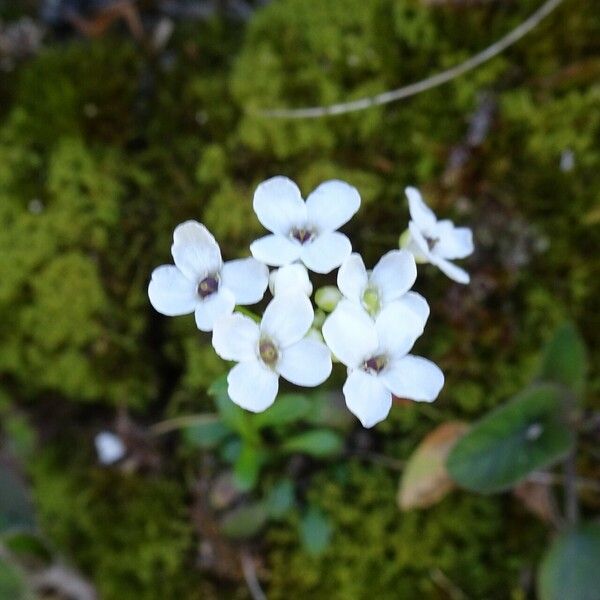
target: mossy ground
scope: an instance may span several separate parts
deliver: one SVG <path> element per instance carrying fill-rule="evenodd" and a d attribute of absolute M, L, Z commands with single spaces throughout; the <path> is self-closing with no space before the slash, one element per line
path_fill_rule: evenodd
<path fill-rule="evenodd" d="M 509 31 L 540 3 L 431 6 L 411 0 L 283 0 L 259 9 L 246 28 L 222 21 L 179 25 L 165 55 L 151 58 L 122 36 L 54 43 L 4 79 L 0 142 L 0 250 L 0 368 L 2 390 L 37 419 L 43 414 L 50 424 L 31 471 L 41 520 L 49 536 L 97 585 L 106 599 L 243 597 L 246 593 L 209 584 L 193 567 L 197 543 L 188 517 L 190 464 L 170 445 L 162 446 L 166 473 L 120 477 L 96 469 L 92 456 L 70 458 L 58 419 L 82 425 L 77 444 L 91 448 L 93 432 L 103 425 L 114 406 L 127 406 L 143 422 L 210 407 L 204 390 L 224 368 L 190 318 L 166 319 L 151 311 L 145 294 L 150 269 L 167 261 L 173 226 L 189 217 L 201 220 L 218 236 L 225 257 L 242 256 L 261 229 L 250 208 L 254 185 L 279 172 L 296 179 L 306 193 L 322 179 L 337 177 L 355 184 L 364 196 L 362 209 L 347 229 L 368 264 L 395 245 L 408 220 L 403 187 L 419 185 L 435 210 L 474 228 L 478 251 L 467 264 L 474 284 L 462 289 L 426 266 L 416 286 L 431 300 L 432 318 L 417 351 L 436 359 L 447 375 L 445 390 L 433 410 L 399 406 L 369 441 L 382 453 L 404 460 L 431 426 L 446 418 L 473 419 L 512 394 L 531 378 L 539 347 L 561 320 L 575 320 L 592 351 L 591 365 L 600 359 L 600 244 L 598 200 L 600 193 L 600 64 L 592 52 L 600 27 L 593 1 L 567 1 L 524 40 L 483 67 L 444 86 L 399 103 L 339 117 L 308 121 L 266 120 L 251 112 L 261 108 L 323 104 L 354 99 L 413 81 L 461 61 Z M 449 598 L 453 584 L 471 598 L 521 598 L 546 537 L 543 529 L 506 497 L 478 498 L 457 492 L 429 512 L 401 514 L 394 503 L 398 473 L 355 459 L 335 473 L 317 472 L 307 493 L 333 520 L 336 532 L 325 557 L 313 559 L 300 549 L 293 524 L 271 527 L 264 543 L 269 598 Z M 482 91 L 492 94 L 498 104 L 490 131 L 459 172 L 444 178 L 451 149 L 462 142 Z M 598 407 L 600 375 L 593 371 L 588 397 Z M 561 154 L 573 152 L 573 168 L 560 170 Z"/>

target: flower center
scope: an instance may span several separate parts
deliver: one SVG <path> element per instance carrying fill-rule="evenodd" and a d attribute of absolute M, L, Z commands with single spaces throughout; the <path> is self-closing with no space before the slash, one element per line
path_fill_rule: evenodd
<path fill-rule="evenodd" d="M 426 236 L 424 236 L 427 243 L 427 244 L 429 251 L 432 251 L 439 241 L 439 238 L 435 238 Z"/>
<path fill-rule="evenodd" d="M 275 365 L 278 359 L 278 352 L 277 348 L 273 342 L 268 339 L 262 339 L 259 343 L 259 353 L 260 357 L 264 363 L 271 367 Z"/>
<path fill-rule="evenodd" d="M 376 315 L 380 310 L 381 307 L 379 295 L 379 291 L 374 287 L 368 287 L 365 291 L 362 298 L 362 304 L 365 309 L 372 316 Z"/>
<path fill-rule="evenodd" d="M 362 365 L 362 369 L 368 373 L 373 374 L 377 374 L 381 372 L 386 366 L 388 362 L 387 356 L 382 355 L 372 357 L 365 361 Z"/>
<path fill-rule="evenodd" d="M 197 290 L 198 295 L 202 298 L 205 298 L 210 295 L 214 293 L 218 290 L 219 286 L 219 282 L 216 277 L 211 275 L 202 280 L 198 285 Z"/>
<path fill-rule="evenodd" d="M 290 237 L 298 241 L 302 244 L 308 243 L 312 241 L 315 236 L 315 232 L 307 228 L 293 228 L 290 232 Z"/>

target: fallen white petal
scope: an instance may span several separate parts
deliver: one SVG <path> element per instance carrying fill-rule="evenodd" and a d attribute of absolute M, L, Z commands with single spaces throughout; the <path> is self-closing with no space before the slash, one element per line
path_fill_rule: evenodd
<path fill-rule="evenodd" d="M 242 362 L 233 367 L 227 376 L 228 386 L 228 394 L 232 401 L 247 410 L 254 412 L 262 412 L 274 403 L 278 390 L 278 375 L 258 360 L 246 362 Z"/>
<path fill-rule="evenodd" d="M 380 293 L 382 303 L 386 304 L 401 297 L 411 288 L 416 279 L 417 271 L 414 256 L 407 250 L 394 250 L 389 252 L 382 257 L 374 268 L 369 281 L 376 286 Z"/>
<path fill-rule="evenodd" d="M 107 465 L 112 464 L 123 458 L 126 452 L 125 446 L 121 439 L 116 435 L 108 431 L 104 431 L 96 435 L 94 442 L 100 463 Z"/>
<path fill-rule="evenodd" d="M 273 266 L 282 266 L 292 263 L 299 258 L 302 252 L 302 246 L 298 243 L 288 238 L 278 234 L 271 234 L 254 241 L 250 246 L 250 250 L 254 258 L 263 263 Z"/>
<path fill-rule="evenodd" d="M 358 191 L 352 186 L 340 180 L 330 180 L 321 184 L 308 196 L 306 203 L 308 223 L 314 224 L 320 232 L 334 231 L 347 222 L 358 211 L 361 201 Z"/>
<path fill-rule="evenodd" d="M 212 344 L 217 354 L 222 358 L 226 360 L 239 361 L 248 361 L 257 357 L 258 347 L 260 332 L 258 324 L 248 317 L 238 313 L 234 313 L 216 320 L 213 330 Z"/>
<path fill-rule="evenodd" d="M 405 190 L 409 204 L 409 211 L 412 219 L 418 226 L 421 229 L 427 230 L 434 227 L 437 220 L 435 215 L 431 209 L 426 205 L 419 190 L 413 187 L 407 187 Z"/>
<path fill-rule="evenodd" d="M 234 293 L 236 304 L 241 305 L 253 304 L 259 302 L 263 297 L 267 287 L 269 274 L 267 266 L 253 258 L 246 258 L 225 262 L 221 271 L 221 284 Z"/>
<path fill-rule="evenodd" d="M 311 270 L 317 273 L 325 274 L 340 266 L 351 253 L 352 247 L 348 238 L 344 235 L 338 232 L 327 232 L 319 234 L 313 242 L 302 246 L 301 255 L 302 262 Z"/>
<path fill-rule="evenodd" d="M 366 312 L 360 307 L 348 300 L 342 300 L 323 324 L 322 334 L 333 355 L 348 367 L 357 367 L 374 353 L 378 346 L 378 339 L 374 324 Z"/>
<path fill-rule="evenodd" d="M 280 349 L 288 347 L 303 338 L 311 326 L 314 318 L 314 311 L 310 301 L 304 294 L 288 293 L 275 296 L 265 309 L 260 327 L 261 334 L 275 342 Z"/>
<path fill-rule="evenodd" d="M 207 332 L 212 330 L 216 320 L 221 317 L 229 315 L 233 310 L 235 306 L 235 298 L 232 292 L 226 288 L 220 288 L 218 291 L 201 300 L 195 311 L 195 318 L 198 329 Z"/>
<path fill-rule="evenodd" d="M 358 417 L 364 428 L 370 428 L 387 417 L 392 405 L 392 398 L 391 394 L 377 376 L 372 375 L 360 370 L 354 370 L 349 375 L 343 387 L 343 391 L 348 408 L 354 415 Z"/>
<path fill-rule="evenodd" d="M 352 253 L 342 264 L 338 272 L 337 279 L 338 286 L 343 295 L 354 302 L 360 303 L 364 292 L 368 284 L 368 275 L 362 257 L 356 253 Z"/>
<path fill-rule="evenodd" d="M 287 236 L 292 228 L 306 223 L 306 207 L 300 191 L 295 183 L 287 177 L 277 176 L 265 181 L 258 186 L 254 194 L 253 207 L 261 223 L 272 232 Z"/>
<path fill-rule="evenodd" d="M 425 358 L 413 355 L 409 355 L 400 359 L 392 361 L 379 375 L 393 394 L 399 397 L 413 400 L 430 402 L 436 399 L 444 383 L 444 375 L 437 365 Z"/>
<path fill-rule="evenodd" d="M 283 378 L 290 382 L 300 386 L 313 387 L 323 383 L 330 375 L 332 368 L 331 355 L 329 350 L 325 344 L 310 338 L 305 338 L 282 350 L 276 369 Z"/>
<path fill-rule="evenodd" d="M 154 269 L 148 288 L 148 294 L 150 302 L 155 309 L 162 314 L 169 316 L 177 316 L 193 313 L 199 301 L 196 289 L 197 284 L 188 279 L 174 265 L 164 265 Z"/>
<path fill-rule="evenodd" d="M 212 235 L 205 226 L 195 221 L 186 221 L 176 227 L 173 237 L 173 243 L 171 250 L 175 264 L 187 278 L 198 282 L 208 275 L 215 274 L 221 270 L 222 261 L 219 246 Z"/>

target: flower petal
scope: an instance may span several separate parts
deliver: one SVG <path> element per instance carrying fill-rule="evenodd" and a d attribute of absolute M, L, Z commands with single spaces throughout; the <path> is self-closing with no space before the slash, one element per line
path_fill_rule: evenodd
<path fill-rule="evenodd" d="M 163 265 L 154 269 L 148 288 L 148 294 L 150 302 L 155 309 L 162 314 L 169 316 L 178 316 L 192 313 L 200 300 L 196 292 L 196 284 L 188 279 L 174 265 Z"/>
<path fill-rule="evenodd" d="M 430 314 L 430 308 L 425 298 L 416 292 L 410 291 L 397 300 L 395 301 L 405 305 L 408 308 L 414 312 L 420 317 L 424 324 L 427 322 Z"/>
<path fill-rule="evenodd" d="M 215 239 L 205 226 L 195 221 L 191 220 L 178 225 L 174 232 L 171 250 L 175 264 L 188 279 L 198 282 L 209 274 L 214 274 L 220 271 L 222 261 L 219 247 Z"/>
<path fill-rule="evenodd" d="M 343 387 L 343 391 L 348 408 L 354 415 L 358 417 L 364 427 L 369 428 L 386 418 L 392 406 L 392 396 L 377 376 L 372 375 L 360 370 L 354 370 L 349 375 Z"/>
<path fill-rule="evenodd" d="M 430 402 L 436 399 L 444 383 L 444 376 L 439 367 L 429 360 L 419 356 L 409 355 L 403 358 L 393 361 L 380 373 L 380 377 L 393 394 L 399 397 L 413 400 Z"/>
<path fill-rule="evenodd" d="M 250 246 L 250 250 L 254 258 L 263 263 L 274 266 L 281 266 L 289 264 L 300 258 L 302 250 L 302 246 L 286 237 L 276 234 L 271 234 L 254 241 Z"/>
<path fill-rule="evenodd" d="M 360 307 L 347 300 L 342 300 L 324 323 L 322 330 L 323 336 L 334 356 L 347 366 L 353 368 L 358 366 L 375 352 L 378 346 L 378 340 L 374 324 L 365 311 Z"/>
<path fill-rule="evenodd" d="M 265 309 L 260 328 L 262 334 L 274 341 L 281 350 L 297 342 L 303 338 L 311 326 L 314 318 L 314 311 L 310 300 L 304 294 L 289 293 L 276 295 Z"/>
<path fill-rule="evenodd" d="M 221 271 L 221 281 L 223 286 L 232 291 L 235 297 L 236 304 L 242 305 L 253 304 L 259 302 L 263 298 L 268 282 L 269 271 L 266 265 L 252 258 L 246 258 L 225 262 Z"/>
<path fill-rule="evenodd" d="M 474 249 L 472 229 L 464 227 L 455 227 L 451 221 L 447 220 L 438 222 L 437 227 L 438 243 L 436 244 L 434 252 L 439 256 L 449 260 L 465 258 L 473 253 Z"/>
<path fill-rule="evenodd" d="M 302 198 L 300 190 L 294 182 L 287 177 L 277 176 L 265 181 L 258 186 L 254 194 L 253 207 L 261 223 L 272 232 L 287 236 L 292 227 L 305 225 L 306 219 L 306 206 Z"/>
<path fill-rule="evenodd" d="M 352 253 L 342 264 L 338 272 L 337 279 L 338 286 L 343 295 L 350 300 L 356 303 L 360 303 L 364 292 L 368 284 L 368 278 L 366 269 L 362 257 L 356 253 Z"/>
<path fill-rule="evenodd" d="M 401 297 L 410 289 L 416 280 L 417 272 L 416 264 L 413 255 L 407 250 L 394 250 L 389 252 L 382 257 L 374 268 L 370 278 L 371 283 L 377 287 L 381 295 L 382 304 L 386 304 Z"/>
<path fill-rule="evenodd" d="M 308 196 L 306 203 L 308 224 L 316 226 L 319 232 L 334 231 L 351 219 L 360 207 L 361 199 L 358 191 L 352 186 L 340 180 L 330 180 L 321 184 Z"/>
<path fill-rule="evenodd" d="M 215 321 L 212 338 L 212 344 L 217 354 L 222 358 L 226 360 L 241 361 L 248 361 L 256 358 L 260 332 L 258 324 L 248 317 L 238 313 L 234 313 L 230 315 L 222 317 Z"/>
<path fill-rule="evenodd" d="M 344 235 L 338 232 L 327 232 L 317 236 L 313 242 L 302 246 L 301 257 L 302 262 L 311 270 L 317 273 L 328 273 L 337 267 L 339 267 L 350 254 L 352 249 L 349 239 Z"/>
<path fill-rule="evenodd" d="M 279 268 L 279 269 L 272 271 L 269 277 L 269 287 L 272 294 L 275 295 L 288 292 L 298 291 L 308 296 L 312 294 L 313 287 L 310 281 L 306 267 L 300 263 L 293 263 Z"/>
<path fill-rule="evenodd" d="M 426 205 L 419 190 L 414 187 L 407 187 L 405 190 L 408 200 L 411 218 L 418 226 L 422 230 L 428 230 L 435 227 L 437 220 L 435 215 L 431 209 Z"/>
<path fill-rule="evenodd" d="M 228 394 L 232 401 L 247 410 L 254 412 L 262 412 L 274 403 L 278 390 L 278 375 L 258 360 L 242 362 L 233 367 L 227 376 L 228 386 Z"/>
<path fill-rule="evenodd" d="M 414 221 L 409 221 L 409 228 L 411 236 L 411 242 L 407 248 L 407 250 L 411 251 L 416 259 L 422 262 L 431 262 L 432 258 L 432 255 L 426 240 L 418 226 Z M 412 248 L 416 247 L 416 251 Z"/>
<path fill-rule="evenodd" d="M 311 338 L 305 338 L 284 349 L 281 353 L 276 369 L 283 378 L 296 385 L 308 387 L 314 387 L 324 382 L 330 375 L 332 368 L 331 354 L 327 346 L 323 343 Z"/>
<path fill-rule="evenodd" d="M 420 314 L 416 313 L 401 302 L 395 301 L 385 307 L 378 316 L 375 322 L 375 328 L 377 332 L 379 343 L 379 349 L 383 351 L 390 356 L 399 358 L 407 354 L 423 331 L 425 323 Z"/>
<path fill-rule="evenodd" d="M 430 262 L 436 266 L 445 274 L 450 278 L 455 281 L 462 284 L 468 284 L 470 281 L 470 276 L 466 271 L 447 260 L 439 257 L 433 256 Z"/>
<path fill-rule="evenodd" d="M 215 323 L 219 318 L 231 314 L 235 305 L 235 298 L 232 292 L 226 288 L 222 287 L 216 292 L 201 300 L 195 311 L 195 318 L 198 329 L 206 332 L 212 330 Z"/>

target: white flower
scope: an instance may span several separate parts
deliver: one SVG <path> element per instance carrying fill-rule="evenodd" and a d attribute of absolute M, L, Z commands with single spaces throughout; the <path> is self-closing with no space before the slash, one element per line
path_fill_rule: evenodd
<path fill-rule="evenodd" d="M 328 273 L 341 264 L 351 251 L 351 244 L 348 238 L 336 230 L 350 219 L 360 207 L 360 195 L 356 189 L 345 182 L 333 180 L 322 183 L 303 201 L 300 190 L 294 182 L 285 177 L 277 176 L 265 181 L 258 186 L 254 194 L 253 207 L 261 223 L 273 233 L 253 242 L 250 247 L 252 254 L 257 260 L 273 266 L 283 266 L 299 260 L 311 270 L 318 273 Z"/>
<path fill-rule="evenodd" d="M 453 264 L 450 260 L 464 258 L 470 255 L 474 249 L 471 229 L 464 227 L 457 227 L 449 220 L 438 221 L 435 215 L 425 204 L 419 191 L 413 187 L 407 187 L 405 191 L 408 198 L 411 218 L 409 225 L 411 240 L 407 247 L 415 256 L 419 260 L 432 263 L 454 281 L 465 284 L 469 283 L 470 278 L 467 272 Z"/>
<path fill-rule="evenodd" d="M 416 279 L 417 271 L 414 257 L 408 250 L 395 250 L 389 252 L 382 257 L 371 272 L 367 272 L 363 260 L 359 254 L 354 253 L 350 255 L 342 265 L 338 273 L 337 280 L 339 289 L 347 299 L 365 309 L 372 317 L 376 317 L 380 311 L 393 302 L 399 302 L 419 314 L 425 324 L 430 311 L 427 301 L 418 293 L 409 291 Z"/>
<path fill-rule="evenodd" d="M 104 431 L 95 436 L 95 445 L 100 463 L 107 465 L 112 464 L 123 458 L 126 452 L 126 449 L 121 439 L 116 435 L 108 431 Z"/>
<path fill-rule="evenodd" d="M 217 354 L 226 360 L 238 361 L 228 375 L 228 393 L 232 401 L 251 412 L 262 412 L 273 403 L 277 395 L 279 376 L 299 386 L 314 387 L 325 381 L 331 372 L 332 366 L 330 352 L 322 342 L 306 337 L 314 318 L 313 308 L 308 298 L 302 294 L 279 294 L 273 299 L 266 308 L 260 325 L 237 312 L 219 320 L 215 325 L 212 342 Z"/>
<path fill-rule="evenodd" d="M 148 289 L 149 300 L 157 311 L 169 317 L 194 313 L 197 326 L 201 331 L 211 331 L 218 317 L 231 313 L 236 304 L 245 305 L 257 303 L 262 299 L 268 283 L 268 268 L 253 258 L 239 259 L 223 263 L 219 247 L 213 236 L 205 226 L 195 221 L 186 221 L 175 228 L 171 250 L 176 265 L 162 265 L 154 270 Z"/>
<path fill-rule="evenodd" d="M 346 403 L 350 411 L 358 417 L 364 427 L 371 427 L 387 417 L 392 405 L 392 395 L 419 401 L 434 401 L 445 382 L 443 374 L 435 364 L 424 358 L 408 354 L 418 336 L 422 333 L 423 320 L 402 303 L 395 302 L 384 308 L 373 323 L 365 311 L 351 301 L 343 300 L 325 322 L 323 328 L 324 339 L 335 356 L 348 367 L 348 377 L 343 388 Z"/>
<path fill-rule="evenodd" d="M 313 291 L 313 287 L 310 281 L 306 267 L 300 263 L 293 263 L 272 271 L 269 277 L 269 288 L 273 296 L 283 293 L 298 291 L 310 297 Z"/>

